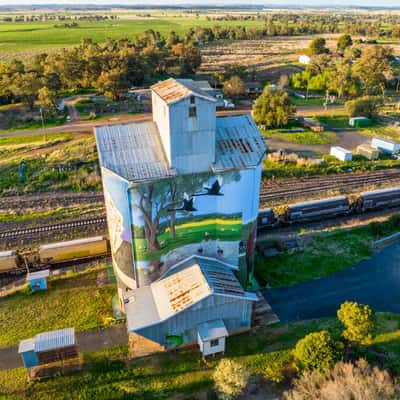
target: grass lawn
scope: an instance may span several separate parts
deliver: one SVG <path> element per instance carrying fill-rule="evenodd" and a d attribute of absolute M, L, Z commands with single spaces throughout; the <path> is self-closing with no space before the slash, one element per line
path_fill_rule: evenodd
<path fill-rule="evenodd" d="M 0 137 L 0 195 L 13 195 L 21 193 L 44 191 L 58 191 L 73 190 L 77 191 L 88 190 L 97 190 L 101 188 L 100 176 L 96 174 L 97 155 L 95 148 L 95 140 L 93 135 L 76 132 L 73 135 L 69 133 L 61 134 L 51 134 L 44 136 L 43 134 L 8 137 Z M 19 178 L 19 166 L 23 159 L 25 163 L 25 178 L 22 182 Z M 75 168 L 69 167 L 75 164 L 80 166 Z M 65 169 L 54 168 L 61 165 Z"/>
<path fill-rule="evenodd" d="M 369 136 L 373 136 L 384 137 L 393 140 L 397 141 L 400 140 L 400 129 L 399 127 L 391 126 L 387 126 L 381 125 L 383 126 L 378 126 L 362 129 L 361 132 L 362 133 Z"/>
<path fill-rule="evenodd" d="M 17 344 L 19 340 L 31 337 L 40 332 L 72 326 L 78 331 L 104 326 L 112 315 L 111 300 L 116 291 L 115 286 L 96 287 L 96 279 L 98 271 L 94 270 L 71 277 L 63 277 L 51 279 L 49 283 L 50 290 L 32 293 L 27 289 L 0 299 L 0 347 L 4 347 Z"/>
<path fill-rule="evenodd" d="M 351 128 L 349 125 L 349 117 L 347 116 L 341 115 L 337 115 L 333 117 L 323 116 L 318 116 L 316 119 L 320 122 L 329 126 L 332 128 L 341 129 L 347 129 Z"/>
<path fill-rule="evenodd" d="M 323 98 L 307 98 L 309 99 L 294 96 L 290 96 L 291 103 L 297 106 L 323 106 L 325 99 Z"/>
<path fill-rule="evenodd" d="M 25 372 L 22 368 L 9 371 L 0 371 L 0 396 L 9 399 L 55 400 L 60 399 L 113 399 L 150 400 L 167 399 L 180 394 L 189 399 L 196 393 L 206 393 L 212 386 L 212 373 L 218 359 L 211 359 L 205 363 L 201 363 L 199 353 L 191 351 L 182 351 L 158 354 L 134 361 L 127 360 L 127 346 L 121 346 L 108 350 L 84 355 L 85 366 L 84 370 L 68 376 L 39 381 L 27 384 L 25 380 Z M 279 323 L 269 327 L 263 327 L 244 334 L 228 338 L 226 356 L 236 359 L 245 365 L 251 374 L 262 374 L 264 366 L 279 361 L 289 360 L 291 351 L 297 341 L 309 333 L 325 329 L 329 331 L 335 339 L 339 340 L 342 330 L 340 322 L 333 317 L 316 320 L 296 322 L 284 325 Z M 388 352 L 383 366 L 392 368 L 395 373 L 399 373 L 398 351 L 400 350 L 400 314 L 378 313 L 376 317 L 376 334 L 372 343 L 375 350 Z M 373 360 L 373 354 L 367 353 L 367 359 Z"/>
<path fill-rule="evenodd" d="M 398 215 L 394 215 L 390 221 L 379 223 L 374 223 L 368 226 L 349 230 L 339 230 L 316 236 L 305 239 L 304 250 L 294 254 L 283 254 L 268 258 L 258 255 L 256 259 L 255 275 L 261 285 L 268 285 L 272 287 L 285 286 L 291 285 L 330 275 L 340 270 L 347 268 L 371 255 L 370 245 L 371 241 L 398 231 L 400 226 L 390 222 L 398 219 Z"/>
<path fill-rule="evenodd" d="M 318 145 L 333 144 L 336 139 L 336 135 L 331 132 L 322 132 L 304 131 L 306 132 L 301 132 L 282 134 L 278 137 L 282 139 L 282 140 L 290 142 L 299 144 L 312 145 Z"/>

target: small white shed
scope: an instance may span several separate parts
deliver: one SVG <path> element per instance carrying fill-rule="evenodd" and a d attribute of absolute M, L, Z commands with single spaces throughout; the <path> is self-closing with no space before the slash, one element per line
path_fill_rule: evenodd
<path fill-rule="evenodd" d="M 198 325 L 198 343 L 201 351 L 204 357 L 212 354 L 221 353 L 225 352 L 225 343 L 228 332 L 222 319 L 216 319 L 218 320 L 209 321 Z"/>
<path fill-rule="evenodd" d="M 371 147 L 379 150 L 383 152 L 384 153 L 391 154 L 395 154 L 399 152 L 400 150 L 400 143 L 392 141 L 388 139 L 382 138 L 378 138 L 374 137 L 371 143 Z"/>
<path fill-rule="evenodd" d="M 351 161 L 352 159 L 352 152 L 339 146 L 333 146 L 335 147 L 331 147 L 330 154 L 332 156 L 333 156 L 342 161 Z"/>

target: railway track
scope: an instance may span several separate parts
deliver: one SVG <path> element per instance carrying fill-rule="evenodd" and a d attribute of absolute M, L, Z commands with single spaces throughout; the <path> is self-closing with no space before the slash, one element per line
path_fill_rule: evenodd
<path fill-rule="evenodd" d="M 102 225 L 106 226 L 106 216 L 99 216 L 99 217 L 76 220 L 71 221 L 63 223 L 59 223 L 27 228 L 18 229 L 0 232 L 0 239 L 15 239 L 23 236 L 32 235 L 39 235 L 42 233 L 54 232 L 55 233 L 73 230 L 74 229 L 87 227 L 91 225 Z"/>
<path fill-rule="evenodd" d="M 303 196 L 321 195 L 321 193 L 328 192 L 347 193 L 354 190 L 358 192 L 371 187 L 386 187 L 400 185 L 400 170 L 394 169 L 389 170 L 382 170 L 376 171 L 366 174 L 345 174 L 325 176 L 323 177 L 319 176 L 306 178 L 289 179 L 267 182 L 263 181 L 260 192 L 260 205 L 266 204 L 274 205 L 274 203 L 297 198 Z"/>
<path fill-rule="evenodd" d="M 281 179 L 277 181 L 267 180 L 262 181 L 260 193 L 260 207 L 272 206 L 300 198 L 319 196 L 329 192 L 342 193 L 358 192 L 373 187 L 386 187 L 400 185 L 400 169 L 386 169 L 365 173 L 353 173 L 322 176 L 315 176 L 299 178 L 291 178 Z M 29 236 L 53 233 L 61 233 L 96 225 L 106 227 L 106 216 L 102 214 L 95 217 L 45 225 L 0 231 L 0 240 L 16 239 Z M 0 198 L 0 208 L 11 207 L 15 204 L 27 206 L 29 202 L 35 202 L 36 205 L 42 201 L 48 206 L 48 201 L 57 202 L 77 202 L 87 203 L 105 201 L 102 193 L 95 192 L 81 194 L 73 193 L 37 195 L 26 197 Z"/>

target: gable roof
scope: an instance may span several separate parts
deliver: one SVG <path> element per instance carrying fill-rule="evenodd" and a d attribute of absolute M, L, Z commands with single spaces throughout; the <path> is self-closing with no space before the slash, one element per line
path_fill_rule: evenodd
<path fill-rule="evenodd" d="M 245 292 L 231 269 L 216 259 L 206 258 L 195 256 L 188 259 L 176 269 L 171 268 L 171 272 L 149 286 L 137 289 L 131 293 L 125 306 L 128 325 L 128 331 L 133 332 L 161 322 L 185 310 L 211 295 L 221 296 L 250 301 L 257 301 L 257 296 L 251 293 Z"/>
<path fill-rule="evenodd" d="M 152 91 L 156 93 L 160 97 L 168 104 L 172 104 L 182 100 L 192 95 L 200 97 L 204 99 L 212 102 L 216 102 L 216 99 L 201 89 L 199 85 L 194 81 L 190 79 L 176 79 L 170 78 L 166 80 L 159 82 L 151 87 Z"/>

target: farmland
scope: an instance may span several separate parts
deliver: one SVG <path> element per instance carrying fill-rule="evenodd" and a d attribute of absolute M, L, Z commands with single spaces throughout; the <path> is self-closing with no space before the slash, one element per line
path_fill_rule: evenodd
<path fill-rule="evenodd" d="M 28 57 L 38 52 L 76 45 L 86 38 L 90 38 L 99 43 L 104 43 L 108 38 L 115 39 L 127 38 L 131 39 L 149 29 L 157 31 L 164 35 L 173 30 L 180 35 L 197 26 L 208 27 L 218 24 L 213 21 L 209 21 L 204 17 L 197 18 L 193 16 L 181 17 L 167 16 L 162 18 L 158 17 L 138 19 L 121 19 L 110 21 L 79 22 L 79 26 L 75 28 L 55 28 L 56 21 L 42 22 L 0 23 L 0 56 L 4 57 L 19 56 Z M 229 21 L 230 26 L 238 25 L 252 27 L 262 27 L 262 21 Z M 226 25 L 225 22 L 218 25 Z"/>

